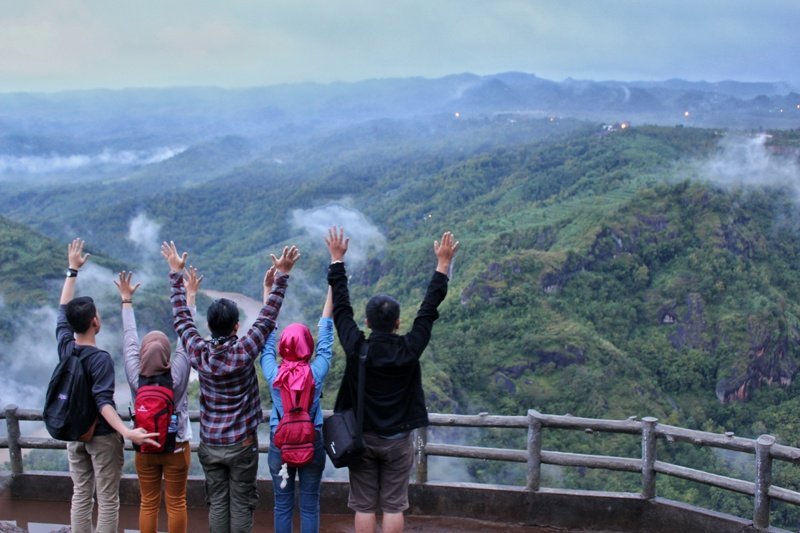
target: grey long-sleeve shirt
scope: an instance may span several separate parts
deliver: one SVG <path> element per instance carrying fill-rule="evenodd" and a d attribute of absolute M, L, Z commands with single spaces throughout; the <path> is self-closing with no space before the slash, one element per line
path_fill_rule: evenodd
<path fill-rule="evenodd" d="M 184 442 L 191 440 L 192 436 L 191 427 L 188 416 L 188 382 L 191 368 L 186 352 L 180 339 L 178 339 L 175 352 L 170 362 L 175 408 L 175 412 L 178 417 L 178 431 L 175 441 Z M 134 311 L 132 307 L 123 307 L 122 311 L 123 329 L 123 351 L 125 363 L 125 372 L 131 391 L 131 397 L 135 399 L 141 367 L 140 352 L 140 340 L 138 335 Z M 191 313 L 195 315 L 195 308 L 191 307 Z"/>

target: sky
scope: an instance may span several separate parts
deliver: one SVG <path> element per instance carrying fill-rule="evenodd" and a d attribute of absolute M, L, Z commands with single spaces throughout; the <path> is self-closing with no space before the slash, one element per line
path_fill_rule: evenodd
<path fill-rule="evenodd" d="M 800 0 L 393 0 L 137 0 L 0 0 L 0 92 L 139 87 L 196 86 L 245 87 L 310 81 L 322 83 L 416 76 L 431 78 L 457 73 L 490 74 L 509 71 L 532 73 L 547 79 L 656 80 L 675 78 L 694 80 L 786 81 L 800 87 Z"/>

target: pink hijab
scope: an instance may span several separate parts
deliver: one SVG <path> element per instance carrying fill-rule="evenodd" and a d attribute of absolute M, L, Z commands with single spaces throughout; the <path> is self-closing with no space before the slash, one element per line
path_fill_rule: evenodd
<path fill-rule="evenodd" d="M 140 364 L 141 362 L 140 374 L 149 377 L 159 375 L 170 371 L 170 354 L 171 352 L 169 340 L 163 332 L 155 330 L 148 333 L 143 337 L 140 348 Z"/>
<path fill-rule="evenodd" d="M 290 391 L 297 392 L 303 391 L 307 386 L 313 386 L 313 378 L 309 364 L 310 359 L 314 351 L 313 337 L 308 327 L 300 323 L 292 323 L 283 330 L 279 341 L 278 352 L 282 359 L 277 376 L 272 384 L 274 388 L 284 387 Z"/>

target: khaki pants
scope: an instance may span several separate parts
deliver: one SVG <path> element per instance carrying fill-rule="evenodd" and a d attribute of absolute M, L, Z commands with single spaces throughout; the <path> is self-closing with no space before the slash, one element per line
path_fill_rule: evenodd
<path fill-rule="evenodd" d="M 73 494 L 71 504 L 71 528 L 73 533 L 92 533 L 92 526 L 93 495 L 96 491 L 98 510 L 97 533 L 116 533 L 118 528 L 119 498 L 119 487 L 124 459 L 123 452 L 123 438 L 116 432 L 111 434 L 93 437 L 89 442 L 68 442 L 67 447 L 70 474 L 73 484 Z"/>

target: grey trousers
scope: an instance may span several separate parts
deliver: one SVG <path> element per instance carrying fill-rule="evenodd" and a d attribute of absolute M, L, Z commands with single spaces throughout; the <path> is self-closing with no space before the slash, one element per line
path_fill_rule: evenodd
<path fill-rule="evenodd" d="M 227 446 L 209 446 L 201 442 L 198 449 L 198 457 L 204 471 L 206 500 L 209 507 L 209 530 L 213 533 L 249 533 L 253 526 L 253 512 L 258 502 L 257 475 L 259 454 L 257 436 L 246 444 L 238 444 Z"/>
<path fill-rule="evenodd" d="M 116 533 L 118 528 L 119 502 L 119 487 L 124 459 L 123 452 L 123 438 L 116 432 L 108 435 L 96 436 L 87 442 L 68 442 L 67 447 L 70 474 L 73 484 L 70 518 L 72 533 L 92 533 L 93 496 L 96 491 L 98 507 L 97 533 Z"/>

